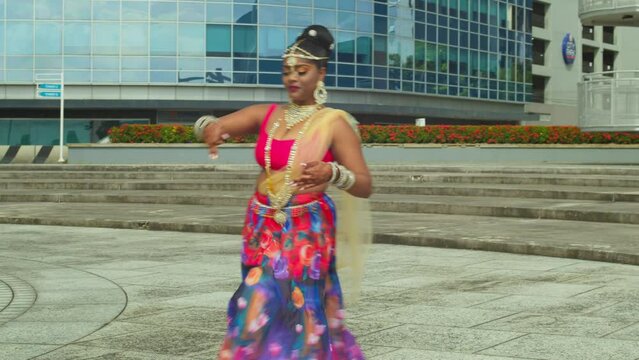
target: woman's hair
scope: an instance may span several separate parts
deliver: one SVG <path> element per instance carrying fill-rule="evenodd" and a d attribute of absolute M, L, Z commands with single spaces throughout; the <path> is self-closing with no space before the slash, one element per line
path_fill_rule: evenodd
<path fill-rule="evenodd" d="M 298 36 L 295 42 L 297 46 L 315 56 L 320 57 L 330 58 L 331 55 L 334 48 L 334 39 L 329 30 L 325 27 L 321 25 L 310 25 Z M 319 67 L 327 67 L 328 59 L 316 61 Z"/>

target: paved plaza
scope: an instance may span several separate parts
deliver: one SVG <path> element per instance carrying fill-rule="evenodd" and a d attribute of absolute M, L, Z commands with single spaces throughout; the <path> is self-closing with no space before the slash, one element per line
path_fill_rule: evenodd
<path fill-rule="evenodd" d="M 152 231 L 22 225 L 0 225 L 0 318 L 0 359 L 213 359 L 224 333 L 226 303 L 239 283 L 239 236 Z M 361 301 L 347 309 L 349 326 L 357 336 L 368 358 L 381 360 L 400 359 L 482 360 L 535 359 L 579 360 L 588 359 L 639 359 L 639 267 L 590 261 L 475 251 L 392 245 L 374 245 L 370 252 Z"/>

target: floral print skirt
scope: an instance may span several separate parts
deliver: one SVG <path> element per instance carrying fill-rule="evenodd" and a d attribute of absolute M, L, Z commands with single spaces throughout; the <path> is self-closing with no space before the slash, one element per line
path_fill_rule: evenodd
<path fill-rule="evenodd" d="M 365 358 L 352 335 L 345 327 L 342 294 L 336 270 L 335 251 L 335 209 L 333 201 L 325 193 L 300 194 L 293 197 L 286 208 L 287 220 L 282 226 L 274 220 L 268 208 L 268 198 L 264 195 L 257 193 L 250 199 L 243 232 L 242 268 L 243 282 L 230 300 L 228 308 L 228 326 L 219 357 L 225 360 L 248 359 L 270 359 L 359 360 Z"/>

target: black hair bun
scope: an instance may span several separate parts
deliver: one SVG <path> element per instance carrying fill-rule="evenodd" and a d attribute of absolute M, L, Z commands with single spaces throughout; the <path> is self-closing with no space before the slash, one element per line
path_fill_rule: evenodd
<path fill-rule="evenodd" d="M 329 30 L 325 27 L 321 25 L 311 25 L 307 27 L 297 39 L 296 41 L 302 40 L 314 42 L 315 43 L 325 50 L 327 54 L 330 54 L 334 48 L 334 39 Z"/>

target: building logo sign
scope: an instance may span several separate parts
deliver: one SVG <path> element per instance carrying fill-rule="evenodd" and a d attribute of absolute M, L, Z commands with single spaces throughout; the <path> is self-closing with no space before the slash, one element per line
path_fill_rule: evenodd
<path fill-rule="evenodd" d="M 576 58 L 577 48 L 575 38 L 569 33 L 564 36 L 562 44 L 562 51 L 563 57 L 565 64 L 569 65 L 573 64 Z"/>

